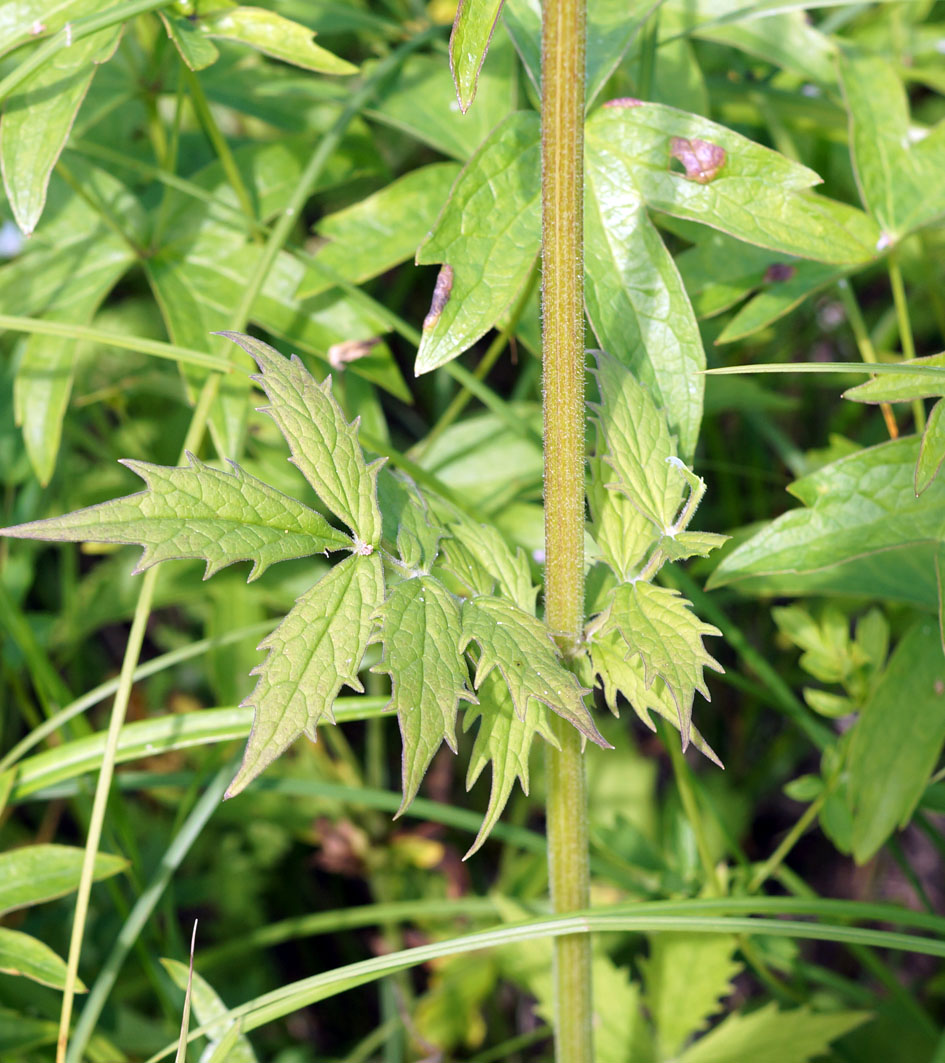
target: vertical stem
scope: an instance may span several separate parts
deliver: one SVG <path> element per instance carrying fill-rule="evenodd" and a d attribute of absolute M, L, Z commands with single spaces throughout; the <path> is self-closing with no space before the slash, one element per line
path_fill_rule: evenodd
<path fill-rule="evenodd" d="M 583 620 L 584 448 L 583 179 L 583 142 L 585 19 L 585 0 L 544 0 L 542 28 L 542 201 L 544 484 L 546 570 L 545 585 L 546 620 L 566 658 L 577 653 Z M 580 734 L 572 726 L 555 716 L 552 726 L 561 750 L 547 749 L 547 823 L 551 898 L 554 912 L 564 912 L 589 906 L 589 869 L 586 784 Z M 592 1011 L 589 936 L 577 935 L 555 939 L 554 956 L 557 1063 L 592 1063 Z"/>

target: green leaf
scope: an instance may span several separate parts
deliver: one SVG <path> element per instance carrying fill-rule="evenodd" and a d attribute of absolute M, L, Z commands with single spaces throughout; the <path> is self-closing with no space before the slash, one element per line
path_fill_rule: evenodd
<path fill-rule="evenodd" d="M 232 463 L 232 473 L 212 468 L 188 453 L 188 466 L 175 468 L 128 460 L 122 462 L 146 482 L 147 490 L 58 517 L 1 530 L 3 534 L 18 538 L 37 538 L 49 541 L 103 542 L 141 545 L 145 549 L 134 571 L 140 572 L 160 562 L 172 559 L 204 559 L 207 563 L 204 579 L 236 561 L 251 560 L 254 564 L 248 580 L 257 579 L 272 563 L 353 546 L 349 538 L 329 525 L 321 515 L 263 483 Z"/>
<path fill-rule="evenodd" d="M 649 218 L 636 185 L 633 162 L 612 150 L 608 135 L 608 109 L 603 108 L 588 123 L 586 138 L 585 232 L 586 307 L 588 316 L 600 346 L 635 372 L 653 391 L 679 438 L 683 454 L 692 459 L 701 420 L 705 357 L 695 316 L 676 266 Z"/>
<path fill-rule="evenodd" d="M 629 651 L 621 636 L 615 632 L 597 633 L 590 641 L 591 659 L 594 671 L 600 678 L 607 705 L 615 716 L 619 716 L 617 700 L 619 694 L 624 696 L 645 726 L 655 733 L 657 727 L 648 713 L 652 709 L 679 730 L 680 720 L 675 701 L 661 678 L 656 678 L 647 686 L 643 661 L 639 656 Z M 722 762 L 694 725 L 690 725 L 690 743 L 718 767 L 723 767 Z"/>
<path fill-rule="evenodd" d="M 525 794 L 529 793 L 529 778 L 528 759 L 534 737 L 536 733 L 557 748 L 558 744 L 548 725 L 546 707 L 533 699 L 528 702 L 524 718 L 519 717 L 505 682 L 496 671 L 491 671 L 478 686 L 478 704 L 467 708 L 464 714 L 464 730 L 469 730 L 476 720 L 480 721 L 469 763 L 466 781 L 466 791 L 471 789 L 488 763 L 492 763 L 492 781 L 488 806 L 480 831 L 464 859 L 474 854 L 486 840 L 505 807 L 517 777 Z"/>
<path fill-rule="evenodd" d="M 878 582 L 884 569 L 894 585 L 902 585 L 909 578 L 895 567 L 916 565 L 930 573 L 932 558 L 916 548 L 941 541 L 945 513 L 945 484 L 937 478 L 919 498 L 915 497 L 914 469 L 918 456 L 918 440 L 912 436 L 863 450 L 834 462 L 795 482 L 790 490 L 804 505 L 779 517 L 723 558 L 707 585 L 717 586 L 758 576 L 782 573 L 792 574 L 781 586 L 793 586 L 793 574 L 817 573 L 882 552 L 866 584 L 872 597 L 884 596 L 891 587 L 888 580 Z M 864 593 L 862 571 L 856 581 L 860 584 L 859 594 Z"/>
<path fill-rule="evenodd" d="M 257 361 L 261 372 L 252 378 L 260 383 L 272 404 L 266 409 L 288 442 L 294 463 L 301 471 L 325 505 L 351 528 L 360 543 L 375 548 L 380 540 L 382 526 L 376 499 L 376 477 L 383 459 L 367 465 L 357 437 L 358 418 L 349 425 L 331 392 L 331 377 L 319 385 L 296 355 L 288 361 L 269 345 L 244 334 L 221 332 L 242 347 Z"/>
<path fill-rule="evenodd" d="M 417 264 L 443 263 L 431 309 L 424 322 L 423 335 L 416 362 L 416 374 L 428 372 L 458 356 L 484 335 L 496 322 L 521 289 L 534 265 L 540 243 L 540 134 L 538 116 L 530 111 L 512 114 L 488 138 L 460 175 L 435 229 L 417 252 Z"/>
<path fill-rule="evenodd" d="M 395 548 L 408 576 L 428 573 L 439 552 L 440 541 L 448 534 L 431 509 L 427 499 L 407 476 L 385 465 L 380 470 L 378 477 L 378 496 L 383 522 L 383 537 L 392 552 Z"/>
<path fill-rule="evenodd" d="M 725 535 L 714 533 L 682 531 L 672 536 L 663 535 L 659 541 L 659 547 L 669 560 L 674 561 L 683 560 L 694 556 L 707 557 L 710 552 L 721 547 L 730 537 Z"/>
<path fill-rule="evenodd" d="M 853 855 L 861 865 L 872 857 L 896 828 L 907 826 L 940 756 L 945 735 L 945 663 L 938 625 L 930 620 L 920 621 L 901 639 L 863 709 L 851 739 L 849 757 L 849 799 L 853 817 Z"/>
<path fill-rule="evenodd" d="M 6 928 L 0 926 L 0 972 L 13 975 L 22 975 L 34 981 L 60 990 L 64 988 L 67 968 L 65 962 L 45 944 L 28 934 Z M 77 992 L 86 992 L 87 988 L 81 980 L 77 978 Z"/>
<path fill-rule="evenodd" d="M 834 1012 L 819 1014 L 806 1007 L 781 1011 L 772 1003 L 748 1014 L 735 1012 L 726 1017 L 721 1024 L 678 1057 L 679 1063 L 726 1063 L 754 1059 L 770 1063 L 807 1063 L 824 1055 L 833 1041 L 868 1020 L 869 1014 L 862 1012 Z"/>
<path fill-rule="evenodd" d="M 255 719 L 240 769 L 225 796 L 236 796 L 303 733 L 315 741 L 315 727 L 324 716 L 332 720 L 332 704 L 344 684 L 359 692 L 363 689 L 357 675 L 373 626 L 372 617 L 384 598 L 383 570 L 379 555 L 375 553 L 364 555 L 353 554 L 335 566 L 300 598 L 277 628 L 260 643 L 260 648 L 269 651 L 265 661 L 253 671 L 259 678 L 255 689 L 243 704 L 255 707 Z"/>
<path fill-rule="evenodd" d="M 34 231 L 44 209 L 50 176 L 67 140 L 77 113 L 95 73 L 95 67 L 111 58 L 120 37 L 121 26 L 102 30 L 57 51 L 51 59 L 26 79 L 6 101 L 0 128 L 0 161 L 6 193 L 17 224 L 25 235 L 29 235 Z"/>
<path fill-rule="evenodd" d="M 18 0 L 18 3 L 0 4 L 0 55 L 11 49 L 56 31 L 68 20 L 95 13 L 97 0 Z"/>
<path fill-rule="evenodd" d="M 84 850 L 76 847 L 48 844 L 38 844 L 11 850 L 0 855 L 0 914 L 41 903 L 66 895 L 78 888 Z M 98 853 L 94 865 L 94 879 L 100 880 L 121 872 L 128 864 L 123 858 L 107 853 Z"/>
<path fill-rule="evenodd" d="M 403 799 L 398 814 L 402 813 L 412 800 L 433 757 L 444 740 L 453 751 L 457 750 L 455 723 L 459 699 L 475 700 L 467 685 L 468 669 L 461 650 L 462 623 L 458 602 L 438 580 L 428 575 L 396 583 L 378 615 L 382 623 L 379 639 L 384 645 L 383 659 L 372 671 L 390 674 L 391 680 L 391 709 L 397 712 L 403 743 L 402 780 Z"/>
<path fill-rule="evenodd" d="M 945 400 L 940 399 L 933 407 L 929 415 L 920 447 L 915 476 L 915 490 L 917 495 L 926 490 L 938 473 L 945 455 Z"/>
<path fill-rule="evenodd" d="M 219 51 L 209 38 L 201 33 L 194 22 L 186 18 L 177 18 L 165 11 L 158 11 L 168 36 L 173 43 L 181 58 L 189 69 L 195 71 L 204 69 L 212 65 L 219 57 Z"/>
<path fill-rule="evenodd" d="M 641 567 L 651 548 L 660 537 L 651 520 L 642 513 L 623 492 L 608 488 L 610 473 L 603 458 L 594 455 L 588 463 L 589 477 L 587 488 L 588 502 L 592 519 L 590 529 L 601 557 L 620 581 L 629 581 Z"/>
<path fill-rule="evenodd" d="M 675 1058 L 689 1037 L 704 1027 L 708 1019 L 720 1009 L 721 1001 L 734 989 L 732 982 L 742 966 L 732 958 L 738 941 L 731 935 L 693 935 L 682 933 L 662 933 L 649 936 L 650 957 L 642 965 L 646 990 L 644 999 L 656 1030 L 661 1058 Z"/>
<path fill-rule="evenodd" d="M 610 748 L 598 731 L 583 700 L 583 695 L 589 693 L 562 664 L 550 633 L 544 624 L 508 600 L 480 595 L 465 601 L 462 612 L 462 648 L 475 641 L 480 649 L 474 682 L 477 691 L 485 677 L 497 666 L 506 684 L 518 717 L 524 721 L 531 698 L 543 704 L 572 724 L 588 738 L 605 748 Z"/>
<path fill-rule="evenodd" d="M 643 664 L 645 686 L 649 687 L 657 676 L 663 680 L 675 704 L 684 750 L 689 745 L 693 697 L 696 689 L 710 701 L 703 670 L 707 666 L 722 672 L 722 666 L 706 652 L 701 638 L 706 635 L 722 635 L 718 629 L 699 620 L 692 610 L 691 604 L 676 591 L 640 581 L 632 584 L 622 584 L 615 590 L 606 630 L 617 629 L 632 654 L 639 654 Z"/>
<path fill-rule="evenodd" d="M 907 96 L 895 68 L 883 58 L 841 55 L 840 64 L 841 81 L 850 117 L 851 148 L 858 186 L 864 204 L 876 218 L 883 231 L 883 246 L 896 242 L 909 232 L 924 227 L 945 212 L 945 190 L 941 175 L 945 167 L 945 124 L 913 143 Z"/>
<path fill-rule="evenodd" d="M 905 360 L 863 383 L 846 390 L 842 396 L 852 401 L 868 403 L 897 402 L 945 396 L 945 373 L 941 372 L 945 365 L 945 352 L 933 355 Z M 924 373 L 920 371 L 923 366 L 933 367 L 937 372 Z M 895 368 L 908 367 L 909 372 L 897 373 Z"/>
<path fill-rule="evenodd" d="M 462 113 L 466 113 L 475 98 L 479 74 L 494 31 L 503 0 L 460 0 L 450 39 L 450 62 L 457 95 Z"/>
<path fill-rule="evenodd" d="M 267 55 L 302 68 L 328 74 L 347 75 L 357 73 L 357 67 L 314 43 L 314 32 L 307 27 L 271 11 L 256 7 L 228 5 L 221 10 L 199 16 L 197 24 L 200 31 L 210 37 L 226 39 L 249 45 Z"/>
<path fill-rule="evenodd" d="M 528 561 L 522 549 L 512 550 L 500 532 L 494 526 L 464 521 L 449 526 L 450 537 L 445 546 L 449 571 L 459 578 L 476 594 L 491 595 L 498 589 L 500 596 L 508 598 L 523 611 L 534 614 L 538 588 L 533 585 Z"/>
<path fill-rule="evenodd" d="M 618 477 L 612 487 L 624 494 L 640 512 L 651 521 L 659 534 L 672 528 L 683 499 L 686 483 L 673 461 L 677 461 L 674 441 L 669 432 L 666 419 L 646 390 L 618 360 L 603 352 L 594 352 L 600 403 L 593 408 L 606 450 L 604 459 Z"/>
<path fill-rule="evenodd" d="M 231 1032 L 236 1024 L 228 1020 L 228 1009 L 213 987 L 194 969 L 191 973 L 190 965 L 162 957 L 161 963 L 177 986 L 185 991 L 190 984 L 191 1005 L 198 1024 L 206 1028 L 205 1035 L 209 1042 L 202 1058 L 209 1059 L 219 1044 L 227 1037 L 233 1042 L 226 1055 L 221 1057 L 228 1063 L 256 1063 L 257 1058 L 248 1039 L 243 1035 L 232 1036 Z"/>

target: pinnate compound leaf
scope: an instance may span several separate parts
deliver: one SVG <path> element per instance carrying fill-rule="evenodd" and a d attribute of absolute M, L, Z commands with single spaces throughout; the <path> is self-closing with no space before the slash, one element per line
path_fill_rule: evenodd
<path fill-rule="evenodd" d="M 137 544 L 145 548 L 135 571 L 140 572 L 158 563 L 173 559 L 201 559 L 207 562 L 205 578 L 236 561 L 249 560 L 254 563 L 249 579 L 254 580 L 275 562 L 308 556 L 324 551 L 353 547 L 350 538 L 333 528 L 318 513 L 260 481 L 232 463 L 232 472 L 217 470 L 188 453 L 188 466 L 175 468 L 128 460 L 122 462 L 143 479 L 148 489 L 137 494 L 95 505 L 63 516 L 3 529 L 3 534 L 13 537 L 62 541 Z"/>
<path fill-rule="evenodd" d="M 415 370 L 420 375 L 452 360 L 483 336 L 496 322 L 522 288 L 534 264 L 540 245 L 540 133 L 538 116 L 532 112 L 513 113 L 494 130 L 462 171 L 433 232 L 417 251 L 417 264 L 443 263 L 430 314 L 426 317 Z"/>
<path fill-rule="evenodd" d="M 852 735 L 849 754 L 849 799 L 853 820 L 852 849 L 857 863 L 864 863 L 874 855 L 895 829 L 907 826 L 938 760 L 945 740 L 945 665 L 939 628 L 932 619 L 921 620 L 900 641 L 864 707 Z"/>
<path fill-rule="evenodd" d="M 459 699 L 476 700 L 468 687 L 468 668 L 461 649 L 462 623 L 458 601 L 434 577 L 423 576 L 402 581 L 394 586 L 378 615 L 381 620 L 380 640 L 384 645 L 383 660 L 372 670 L 389 674 L 391 679 L 391 709 L 397 713 L 403 744 L 401 813 L 412 800 L 433 757 L 444 740 L 453 751 L 457 749 L 455 725 Z"/>
<path fill-rule="evenodd" d="M 460 0 L 450 39 L 450 62 L 461 111 L 465 114 L 475 98 L 479 74 L 504 0 Z"/>
<path fill-rule="evenodd" d="M 550 633 L 544 624 L 508 600 L 489 596 L 479 596 L 465 601 L 462 612 L 462 648 L 475 641 L 480 651 L 473 685 L 478 689 L 484 678 L 497 667 L 508 688 L 516 712 L 521 720 L 526 718 L 529 700 L 540 702 L 572 724 L 588 738 L 605 748 L 610 747 L 599 733 L 583 700 L 584 694 L 589 693 L 562 664 Z"/>
<path fill-rule="evenodd" d="M 597 363 L 596 374 L 601 400 L 594 410 L 606 451 L 603 458 L 618 477 L 612 487 L 625 495 L 640 512 L 651 521 L 659 532 L 668 531 L 672 526 L 685 494 L 685 481 L 671 460 L 676 458 L 675 446 L 664 416 L 645 389 L 617 359 L 603 352 L 594 352 Z"/>
<path fill-rule="evenodd" d="M 65 962 L 43 942 L 25 933 L 0 926 L 0 972 L 13 975 L 21 975 L 41 984 L 62 990 L 65 985 L 67 967 Z M 87 992 L 84 984 L 78 979 L 78 992 Z"/>
<path fill-rule="evenodd" d="M 607 705 L 615 716 L 619 716 L 617 698 L 619 693 L 627 700 L 640 720 L 652 731 L 656 732 L 656 727 L 648 712 L 652 710 L 680 730 L 680 721 L 675 701 L 661 678 L 656 678 L 647 687 L 644 665 L 639 655 L 630 652 L 619 633 L 612 631 L 597 634 L 590 642 L 591 660 L 594 672 L 599 676 Z M 719 767 L 724 767 L 720 759 L 695 726 L 690 724 L 690 743 Z"/>
<path fill-rule="evenodd" d="M 926 490 L 938 473 L 945 455 L 945 399 L 940 399 L 931 410 L 921 441 L 915 476 L 915 490 L 917 495 Z"/>
<path fill-rule="evenodd" d="M 292 456 L 291 460 L 300 470 L 326 506 L 350 527 L 360 542 L 375 548 L 380 540 L 382 526 L 376 498 L 376 479 L 382 460 L 367 465 L 357 437 L 358 419 L 349 424 L 331 393 L 331 377 L 319 385 L 296 355 L 288 361 L 269 345 L 244 334 L 227 332 L 221 333 L 243 347 L 256 361 L 261 371 L 254 379 L 260 383 L 271 403 L 266 409 L 288 442 Z"/>
<path fill-rule="evenodd" d="M 663 680 L 675 704 L 684 750 L 689 744 L 694 693 L 697 689 L 709 701 L 710 695 L 703 676 L 705 666 L 722 672 L 722 666 L 705 650 L 702 639 L 706 635 L 722 635 L 718 629 L 701 621 L 692 610 L 691 604 L 676 591 L 640 581 L 632 584 L 621 584 L 614 593 L 607 630 L 617 629 L 632 654 L 639 654 L 643 664 L 645 685 L 649 687 L 657 676 Z"/>
<path fill-rule="evenodd" d="M 808 1063 L 823 1056 L 832 1042 L 868 1020 L 870 1016 L 864 1012 L 834 1012 L 818 1014 L 806 1006 L 781 1012 L 773 1003 L 748 1014 L 733 1012 L 708 1034 L 678 1056 L 678 1063 L 732 1063 L 737 1060 L 763 1060 L 767 1063 Z"/>
<path fill-rule="evenodd" d="M 363 689 L 357 675 L 373 626 L 373 615 L 384 600 L 383 568 L 378 553 L 351 555 L 334 567 L 300 598 L 276 629 L 261 642 L 259 648 L 268 651 L 267 658 L 252 673 L 259 676 L 256 687 L 243 704 L 255 708 L 254 722 L 239 772 L 225 794 L 228 798 L 237 795 L 303 733 L 315 741 L 315 728 L 323 717 L 332 720 L 332 704 L 344 684 L 359 692 Z"/>
<path fill-rule="evenodd" d="M 195 970 L 191 970 L 190 965 L 162 957 L 161 963 L 177 986 L 185 992 L 190 985 L 191 1005 L 198 1024 L 206 1028 L 205 1035 L 209 1042 L 201 1058 L 206 1062 L 212 1059 L 216 1047 L 228 1036 L 232 1043 L 226 1055 L 219 1057 L 229 1063 L 257 1063 L 257 1058 L 246 1036 L 238 1033 L 234 1037 L 234 1022 L 228 1019 L 228 1008 L 213 987 Z"/>
<path fill-rule="evenodd" d="M 733 990 L 732 979 L 741 971 L 741 965 L 732 958 L 738 941 L 731 935 L 690 934 L 669 932 L 649 936 L 650 955 L 642 965 L 645 985 L 645 1001 L 656 1030 L 660 1051 L 660 1058 L 673 1059 L 690 1036 L 704 1027 L 707 1020 L 719 1010 L 721 1001 Z"/>
<path fill-rule="evenodd" d="M 517 777 L 525 794 L 529 793 L 529 774 L 528 759 L 534 737 L 537 733 L 554 746 L 559 745 L 548 725 L 546 706 L 532 699 L 528 703 L 524 719 L 518 716 L 507 686 L 499 673 L 493 669 L 478 686 L 478 704 L 466 709 L 464 716 L 464 730 L 469 730 L 476 720 L 480 721 L 469 763 L 465 789 L 470 790 L 488 763 L 492 763 L 492 782 L 488 807 L 480 830 L 465 859 L 474 854 L 486 840 L 505 807 Z"/>
<path fill-rule="evenodd" d="M 532 582 L 528 561 L 521 549 L 512 550 L 504 538 L 494 526 L 465 521 L 450 526 L 450 537 L 445 546 L 449 570 L 477 594 L 491 595 L 497 589 L 524 611 L 534 615 L 537 588 Z"/>
<path fill-rule="evenodd" d="M 66 895 L 78 888 L 85 850 L 77 847 L 48 844 L 39 844 L 10 850 L 0 855 L 0 914 L 41 903 Z M 107 878 L 122 871 L 128 862 L 114 854 L 100 853 L 95 857 L 94 876 L 96 880 Z"/>

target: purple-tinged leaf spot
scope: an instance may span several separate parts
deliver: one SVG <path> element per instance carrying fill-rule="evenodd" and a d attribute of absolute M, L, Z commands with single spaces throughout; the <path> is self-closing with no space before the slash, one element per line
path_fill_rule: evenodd
<path fill-rule="evenodd" d="M 796 266 L 785 263 L 772 263 L 766 270 L 764 277 L 764 282 L 769 284 L 786 282 L 792 279 L 796 273 Z"/>
<path fill-rule="evenodd" d="M 727 160 L 725 150 L 720 146 L 698 138 L 689 138 L 673 137 L 671 143 L 671 157 L 676 158 L 684 165 L 686 178 L 701 184 L 707 184 L 715 178 Z"/>
<path fill-rule="evenodd" d="M 430 309 L 423 322 L 423 330 L 425 331 L 434 327 L 450 297 L 453 283 L 453 268 L 448 264 L 444 264 L 439 271 L 433 293 Z"/>
<path fill-rule="evenodd" d="M 628 108 L 642 106 L 644 101 L 633 97 L 618 97 L 605 102 L 602 106 L 606 108 Z"/>

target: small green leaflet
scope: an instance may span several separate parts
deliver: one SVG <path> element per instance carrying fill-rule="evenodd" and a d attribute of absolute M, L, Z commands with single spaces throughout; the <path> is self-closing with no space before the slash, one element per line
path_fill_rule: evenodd
<path fill-rule="evenodd" d="M 223 331 L 225 336 L 243 347 L 256 361 L 261 371 L 254 379 L 260 383 L 270 400 L 272 406 L 265 408 L 289 443 L 293 463 L 299 468 L 326 506 L 352 529 L 360 543 L 376 548 L 381 538 L 381 520 L 376 499 L 376 477 L 384 458 L 367 465 L 357 437 L 358 419 L 349 425 L 331 393 L 330 376 L 320 386 L 296 355 L 289 362 L 269 345 L 244 334 Z"/>
<path fill-rule="evenodd" d="M 403 799 L 398 816 L 412 800 L 433 757 L 444 740 L 455 753 L 457 748 L 455 724 L 459 699 L 476 700 L 468 687 L 468 669 L 460 645 L 462 630 L 459 603 L 438 580 L 428 575 L 396 583 L 378 615 L 382 623 L 379 639 L 384 645 L 384 659 L 372 670 L 391 675 L 391 709 L 397 712 L 403 743 L 402 774 Z"/>
<path fill-rule="evenodd" d="M 535 614 L 535 601 L 538 589 L 532 582 L 528 561 L 521 549 L 512 552 L 502 535 L 492 526 L 465 521 L 450 526 L 450 537 L 445 544 L 448 570 L 459 579 L 475 594 L 491 595 L 498 588 L 502 596 L 509 598 L 521 609 L 531 614 Z"/>
<path fill-rule="evenodd" d="M 676 591 L 640 581 L 632 584 L 622 584 L 615 590 L 606 630 L 617 629 L 632 653 L 639 654 L 644 667 L 644 684 L 649 687 L 657 676 L 663 680 L 675 703 L 684 750 L 690 742 L 692 705 L 695 690 L 710 700 L 703 672 L 706 666 L 722 672 L 722 667 L 704 648 L 702 638 L 706 635 L 722 635 L 718 629 L 701 621 L 693 612 L 691 604 Z"/>
<path fill-rule="evenodd" d="M 11 975 L 21 975 L 41 984 L 60 990 L 64 988 L 66 980 L 66 964 L 48 945 L 31 935 L 4 927 L 0 927 L 0 972 Z M 86 987 L 81 980 L 77 979 L 77 992 L 87 992 Z"/>
<path fill-rule="evenodd" d="M 479 74 L 504 0 L 460 0 L 450 39 L 450 63 L 461 111 L 465 114 L 475 98 Z"/>
<path fill-rule="evenodd" d="M 520 719 L 526 719 L 529 699 L 542 703 L 568 721 L 588 738 L 605 748 L 610 746 L 599 733 L 583 700 L 584 694 L 589 693 L 562 664 L 549 631 L 543 623 L 506 600 L 488 596 L 480 596 L 466 600 L 462 612 L 462 648 L 475 641 L 481 651 L 477 663 L 474 685 L 478 689 L 484 678 L 497 666 L 507 686 L 516 712 Z"/>
<path fill-rule="evenodd" d="M 97 542 L 139 544 L 145 549 L 134 571 L 139 572 L 170 559 L 202 559 L 206 561 L 205 579 L 227 566 L 241 560 L 252 560 L 251 582 L 275 562 L 352 547 L 351 539 L 330 526 L 321 515 L 255 478 L 233 463 L 231 473 L 217 470 L 188 453 L 188 465 L 177 469 L 129 460 L 122 462 L 146 482 L 147 490 L 58 517 L 4 529 L 3 534 L 19 538 L 38 538 L 52 541 Z"/>
<path fill-rule="evenodd" d="M 332 705 L 344 684 L 359 692 L 363 689 L 357 675 L 373 626 L 373 617 L 384 598 L 383 568 L 378 554 L 353 554 L 335 566 L 298 600 L 279 626 L 261 642 L 259 648 L 269 650 L 265 661 L 253 670 L 259 677 L 256 687 L 243 704 L 255 708 L 254 723 L 239 772 L 226 792 L 228 798 L 239 793 L 303 733 L 315 741 L 315 728 L 323 718 L 333 722 Z"/>
<path fill-rule="evenodd" d="M 607 487 L 609 472 L 605 467 L 604 459 L 595 454 L 588 462 L 589 478 L 587 486 L 587 498 L 592 519 L 590 529 L 601 558 L 621 581 L 629 581 L 644 561 L 651 548 L 660 537 L 652 522 L 637 509 L 625 494 Z M 602 450 L 599 444 L 596 451 Z"/>
<path fill-rule="evenodd" d="M 48 901 L 70 893 L 78 888 L 84 854 L 84 850 L 77 847 L 49 844 L 36 844 L 10 850 L 0 855 L 0 914 Z M 122 857 L 106 853 L 98 853 L 95 859 L 93 875 L 95 880 L 104 879 L 122 871 L 128 866 Z"/>
<path fill-rule="evenodd" d="M 469 730 L 476 720 L 480 721 L 469 763 L 466 784 L 467 790 L 471 789 L 488 763 L 492 762 L 492 783 L 488 807 L 479 833 L 465 858 L 475 853 L 485 841 L 505 807 L 517 777 L 525 794 L 529 792 L 528 758 L 534 736 L 539 734 L 552 745 L 557 746 L 557 742 L 548 726 L 546 706 L 532 699 L 528 703 L 524 719 L 517 714 L 507 686 L 499 673 L 494 670 L 483 678 L 478 688 L 478 703 L 466 709 L 464 716 L 464 730 Z"/>

